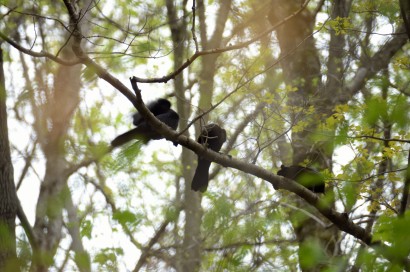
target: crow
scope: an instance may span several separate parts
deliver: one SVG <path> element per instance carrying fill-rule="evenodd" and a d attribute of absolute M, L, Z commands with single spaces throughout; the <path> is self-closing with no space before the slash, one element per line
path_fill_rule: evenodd
<path fill-rule="evenodd" d="M 293 165 L 288 167 L 282 165 L 280 170 L 276 174 L 293 180 L 294 180 L 305 187 L 311 191 L 315 193 L 325 193 L 325 184 L 324 177 L 318 172 L 314 169 L 297 165 Z"/>
<path fill-rule="evenodd" d="M 203 128 L 200 136 L 197 141 L 202 144 L 203 144 L 208 148 L 216 152 L 219 152 L 223 144 L 226 140 L 226 131 L 219 126 L 213 123 L 207 125 Z M 198 156 L 198 162 L 197 166 L 191 185 L 191 189 L 195 191 L 199 191 L 204 192 L 207 190 L 209 179 L 209 170 L 211 161 Z"/>
<path fill-rule="evenodd" d="M 144 118 L 138 112 L 133 115 L 133 124 L 137 127 L 116 137 L 111 143 L 111 147 L 117 147 L 122 145 L 134 139 L 140 140 L 144 143 L 154 140 L 162 139 L 164 137 L 155 130 L 152 126 L 148 124 Z M 171 109 L 171 103 L 166 99 L 162 99 L 162 98 L 148 104 L 147 108 L 155 115 L 157 119 L 164 123 L 172 129 L 175 130 L 177 129 L 179 121 L 179 115 L 175 111 Z M 175 142 L 174 145 L 178 145 Z"/>

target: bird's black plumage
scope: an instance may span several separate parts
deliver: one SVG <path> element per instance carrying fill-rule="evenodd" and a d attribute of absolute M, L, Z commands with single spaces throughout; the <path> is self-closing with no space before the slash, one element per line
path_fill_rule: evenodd
<path fill-rule="evenodd" d="M 170 110 L 171 106 L 171 105 L 170 101 L 166 99 L 160 98 L 148 104 L 147 107 L 152 113 L 155 116 L 165 113 Z M 140 125 L 144 120 L 144 119 L 139 112 L 138 112 L 133 115 L 133 124 L 136 126 Z"/>
<path fill-rule="evenodd" d="M 215 124 L 207 124 L 203 129 L 197 141 L 202 144 L 206 145 L 210 149 L 216 152 L 219 152 L 223 144 L 226 140 L 226 131 L 217 125 Z M 191 185 L 191 189 L 195 191 L 199 191 L 204 192 L 207 190 L 209 179 L 209 170 L 211 161 L 205 159 L 198 155 L 198 163 Z"/>
<path fill-rule="evenodd" d="M 135 113 L 133 117 L 133 123 L 137 127 L 129 131 L 116 137 L 110 144 L 114 147 L 120 146 L 134 139 L 140 140 L 146 143 L 151 140 L 156 140 L 161 139 L 164 137 L 155 130 L 152 126 L 148 124 L 144 118 L 139 113 Z M 175 111 L 171 109 L 171 104 L 168 100 L 164 99 L 159 99 L 149 104 L 147 108 L 162 122 L 174 130 L 176 130 L 178 126 L 179 120 L 179 115 Z"/>
<path fill-rule="evenodd" d="M 308 189 L 315 193 L 325 193 L 325 184 L 324 177 L 318 172 L 314 169 L 297 165 L 293 165 L 288 167 L 282 165 L 280 170 L 277 173 L 278 175 L 294 180 Z"/>

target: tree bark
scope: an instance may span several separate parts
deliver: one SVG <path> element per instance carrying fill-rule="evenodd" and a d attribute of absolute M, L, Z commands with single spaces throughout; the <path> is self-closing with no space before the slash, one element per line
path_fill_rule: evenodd
<path fill-rule="evenodd" d="M 323 106 L 329 106 L 325 103 L 321 103 L 319 94 L 324 91 L 321 75 L 321 65 L 313 36 L 313 30 L 315 22 L 315 17 L 309 9 L 305 9 L 286 23 L 279 27 L 276 32 L 282 55 L 287 55 L 281 64 L 286 84 L 298 90 L 289 95 L 288 106 L 306 108 L 312 105 L 321 117 L 326 110 Z M 324 254 L 331 257 L 339 252 L 337 243 L 339 232 L 336 228 L 326 228 L 312 218 L 306 217 L 302 219 L 300 213 L 291 211 L 291 219 L 299 245 L 299 261 L 302 271 L 322 271 L 326 266 L 326 259 L 312 267 L 303 263 L 303 249 L 309 247 L 318 241 L 322 248 Z M 331 143 L 325 143 L 317 144 L 312 138 L 312 134 L 316 129 L 318 122 L 317 118 L 305 118 L 310 121 L 305 129 L 299 132 L 292 132 L 293 165 L 297 165 L 307 160 L 320 169 L 328 168 L 331 172 L 331 158 L 333 151 Z M 269 21 L 273 25 L 300 8 L 302 2 L 281 0 L 276 1 L 269 14 Z M 306 209 L 306 202 L 298 198 L 294 203 L 298 208 Z M 336 71 L 339 66 L 337 57 L 331 63 Z M 294 115 L 292 123 L 296 121 L 300 116 Z M 327 220 L 319 215 L 320 219 L 327 223 Z M 312 208 L 309 212 L 319 214 Z M 330 106 L 333 110 L 333 105 Z"/>
<path fill-rule="evenodd" d="M 185 217 L 184 234 L 182 244 L 182 248 L 178 250 L 176 266 L 178 271 L 184 272 L 195 271 L 199 270 L 200 265 L 201 247 L 200 229 L 202 212 L 200 195 L 191 192 L 190 186 L 190 182 L 193 176 L 194 164 L 194 156 L 193 152 L 183 147 L 181 156 L 182 170 L 182 175 L 185 182 L 182 196 L 183 198 Z M 188 35 L 186 17 L 180 18 L 177 17 L 177 11 L 173 1 L 167 0 L 166 2 L 168 18 L 169 18 L 172 38 L 174 51 L 174 70 L 176 70 L 184 63 L 184 57 L 187 53 L 187 39 Z M 179 129 L 187 127 L 190 114 L 190 110 L 187 106 L 185 95 L 184 78 L 182 73 L 175 77 L 174 82 L 175 93 L 177 98 L 184 98 L 177 100 L 177 111 L 180 116 Z M 186 1 L 184 1 L 183 9 L 185 15 L 186 9 Z M 184 134 L 189 136 L 188 130 Z M 177 191 L 181 190 L 177 184 Z"/>
<path fill-rule="evenodd" d="M 184 192 L 184 203 L 185 219 L 184 236 L 181 249 L 178 268 L 181 271 L 198 271 L 201 264 L 202 240 L 200 229 L 202 221 L 202 210 L 201 203 L 202 197 L 200 193 L 196 193 L 191 190 L 191 183 L 195 166 L 193 163 L 196 157 L 192 151 L 183 148 L 181 159 L 183 167 L 183 176 L 185 181 Z M 203 1 L 198 1 L 199 24 L 200 30 L 201 44 L 204 50 L 211 48 L 217 48 L 221 45 L 222 37 L 229 11 L 231 0 L 223 2 L 220 6 L 216 20 L 216 27 L 212 37 L 208 39 L 206 33 L 206 26 L 202 16 L 204 13 L 205 7 Z M 201 110 L 208 109 L 212 102 L 215 69 L 216 61 L 219 55 L 208 55 L 202 57 L 201 68 L 199 76 L 199 93 L 200 93 L 198 114 L 202 114 Z M 187 29 L 187 25 L 184 19 L 179 25 L 176 15 L 175 8 L 171 1 L 167 1 L 167 9 L 169 18 L 174 48 L 174 70 L 178 69 L 182 64 L 187 50 L 184 46 L 184 38 L 188 36 Z M 190 113 L 186 106 L 186 102 L 177 100 L 178 112 L 180 115 L 180 128 L 185 128 L 188 124 L 188 120 Z M 182 73 L 175 78 L 174 84 L 177 97 L 185 97 Z M 208 116 L 204 116 L 202 120 L 202 125 L 207 124 Z M 200 131 L 198 124 L 196 127 L 197 135 Z"/>
<path fill-rule="evenodd" d="M 36 209 L 36 218 L 34 226 L 34 231 L 39 247 L 39 252 L 36 252 L 33 262 L 33 271 L 48 271 L 48 267 L 52 265 L 54 256 L 61 238 L 63 222 L 62 213 L 65 203 L 66 196 L 63 189 L 67 182 L 67 178 L 64 172 L 67 168 L 64 144 L 72 115 L 79 102 L 79 97 L 81 66 L 77 65 L 72 67 L 60 66 L 54 78 L 54 85 L 53 100 L 49 102 L 51 106 L 48 117 L 52 126 L 51 130 L 46 134 L 47 139 L 44 142 L 43 150 L 46 157 L 46 167 L 44 179 L 40 188 L 40 193 Z M 64 52 L 66 59 L 73 59 L 72 52 Z"/>
<path fill-rule="evenodd" d="M 410 2 L 407 0 L 399 0 L 399 1 L 401 12 L 402 17 L 405 27 L 409 40 L 410 38 Z"/>
<path fill-rule="evenodd" d="M 53 259 L 55 255 L 62 236 L 63 219 L 62 212 L 70 196 L 64 188 L 66 188 L 68 177 L 64 174 L 67 167 L 65 146 L 64 145 L 72 117 L 80 102 L 80 98 L 79 94 L 81 86 L 81 65 L 76 65 L 72 66 L 59 66 L 54 77 L 54 83 L 52 95 L 47 102 L 44 113 L 51 127 L 44 133 L 40 133 L 46 138 L 40 140 L 46 159 L 46 166 L 45 175 L 40 188 L 40 193 L 36 208 L 35 224 L 33 229 L 39 248 L 33 255 L 32 267 L 32 271 L 48 271 L 49 267 L 54 263 Z M 73 39 L 70 39 L 69 43 L 65 46 L 61 53 L 62 57 L 67 60 L 77 59 L 72 49 Z M 88 7 L 90 1 L 83 1 L 84 7 Z M 87 270 L 87 267 L 81 267 L 80 270 Z"/>
<path fill-rule="evenodd" d="M 15 188 L 13 172 L 13 166 L 11 161 L 10 148 L 8 134 L 7 115 L 6 96 L 5 79 L 3 67 L 3 52 L 0 47 L 0 271 L 19 271 L 16 253 L 15 221 L 17 212 L 18 202 Z"/>
<path fill-rule="evenodd" d="M 336 105 L 346 103 L 363 87 L 367 80 L 386 67 L 395 53 L 406 43 L 401 35 L 395 35 L 372 56 L 362 56 L 367 59 L 361 63 L 353 79 L 348 82 L 344 81 L 346 68 L 343 62 L 346 45 L 344 34 L 336 34 L 334 30 L 330 31 L 329 55 L 327 65 L 327 78 L 326 83 L 322 85 L 321 72 L 321 66 L 313 35 L 315 15 L 306 9 L 276 30 L 277 36 L 281 50 L 281 54 L 290 54 L 281 62 L 286 84 L 296 87 L 297 91 L 289 95 L 289 106 L 296 106 L 304 108 L 309 106 L 313 106 L 317 114 L 315 118 L 304 118 L 309 123 L 303 132 L 292 132 L 293 164 L 298 164 L 304 161 L 308 161 L 319 169 L 327 169 L 332 172 L 332 162 L 333 144 L 331 139 L 318 142 L 311 137 L 317 129 L 317 124 L 331 116 Z M 319 225 L 307 221 L 299 226 L 295 225 L 296 233 L 301 243 L 315 237 L 318 238 L 327 255 L 331 257 L 340 252 L 337 242 L 339 234 L 337 230 L 326 229 L 326 231 Z M 272 2 L 272 6 L 269 16 L 270 22 L 274 24 L 299 8 L 302 1 L 293 1 L 280 0 Z M 348 17 L 352 1 L 337 0 L 332 3 L 331 19 Z M 318 266 L 311 268 L 301 266 L 303 271 L 314 271 L 325 268 Z M 405 27 L 399 26 L 395 33 L 401 33 Z M 329 185 L 327 191 L 331 193 L 333 189 Z"/>

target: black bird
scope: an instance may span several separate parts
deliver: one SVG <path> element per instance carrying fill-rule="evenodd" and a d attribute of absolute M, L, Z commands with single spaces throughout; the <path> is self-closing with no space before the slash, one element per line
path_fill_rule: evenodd
<path fill-rule="evenodd" d="M 147 107 L 152 113 L 155 116 L 165 113 L 171 109 L 171 105 L 170 101 L 166 99 L 160 98 L 148 104 Z M 136 126 L 140 125 L 144 120 L 144 119 L 139 112 L 138 112 L 133 115 L 133 124 Z"/>
<path fill-rule="evenodd" d="M 197 141 L 202 144 L 204 144 L 208 148 L 216 152 L 219 152 L 223 144 L 226 140 L 226 131 L 217 125 L 215 124 L 208 124 L 203 128 L 200 136 Z M 207 190 L 209 179 L 209 170 L 211 161 L 198 156 L 198 162 L 197 166 L 191 185 L 191 189 L 195 191 L 199 191 L 204 192 Z"/>
<path fill-rule="evenodd" d="M 287 167 L 282 165 L 280 170 L 276 174 L 293 180 L 294 180 L 305 187 L 311 191 L 315 193 L 325 193 L 325 184 L 324 177 L 318 172 L 312 168 L 304 167 L 298 165 L 294 165 Z"/>
<path fill-rule="evenodd" d="M 140 140 L 146 143 L 151 140 L 156 140 L 164 138 L 162 135 L 155 131 L 138 112 L 133 115 L 133 124 L 137 127 L 129 131 L 116 137 L 111 143 L 112 147 L 117 147 L 122 145 L 134 139 Z M 179 115 L 175 111 L 171 109 L 171 103 L 166 99 L 162 99 L 162 98 L 150 103 L 147 107 L 156 117 L 158 119 L 174 130 L 176 130 L 178 126 L 179 120 Z M 174 145 L 178 145 L 175 142 Z"/>

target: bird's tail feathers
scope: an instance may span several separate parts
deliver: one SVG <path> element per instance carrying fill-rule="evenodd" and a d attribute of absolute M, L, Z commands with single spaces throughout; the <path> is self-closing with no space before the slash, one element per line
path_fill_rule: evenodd
<path fill-rule="evenodd" d="M 191 189 L 194 191 L 199 191 L 204 192 L 207 190 L 209 179 L 209 172 L 210 162 L 206 160 L 200 159 L 198 161 L 198 165 L 195 172 L 191 185 Z"/>
<path fill-rule="evenodd" d="M 111 142 L 111 146 L 113 147 L 117 147 L 125 144 L 130 141 L 134 139 L 145 140 L 140 134 L 140 130 L 142 130 L 138 127 L 129 131 L 118 136 Z"/>

